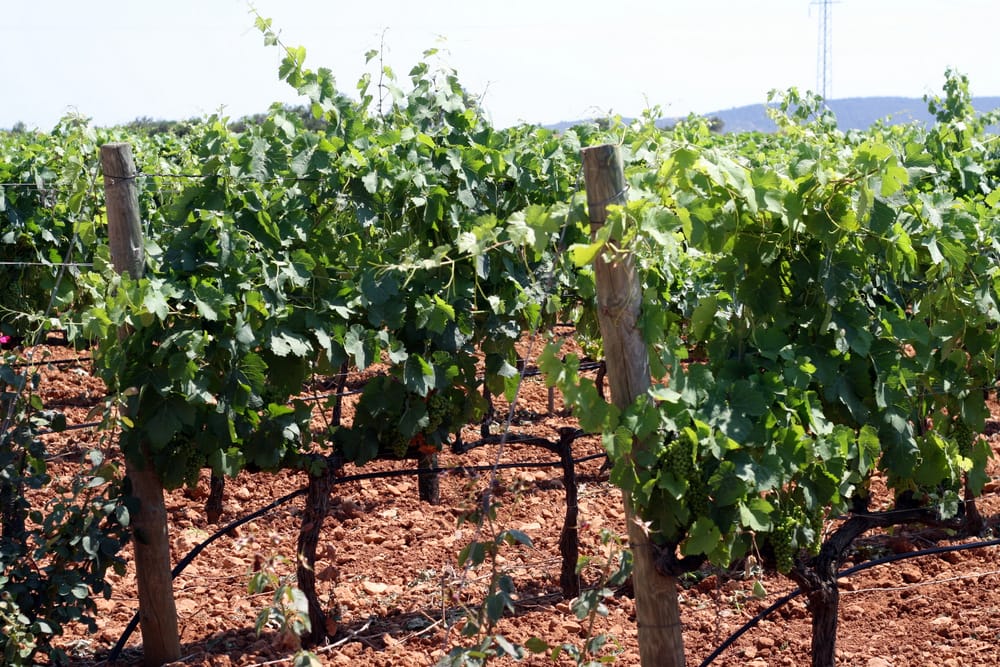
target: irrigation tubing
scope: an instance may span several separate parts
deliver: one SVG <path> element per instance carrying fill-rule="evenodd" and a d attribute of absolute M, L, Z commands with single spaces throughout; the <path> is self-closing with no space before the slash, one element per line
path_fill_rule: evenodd
<path fill-rule="evenodd" d="M 930 548 L 914 552 L 895 554 L 878 559 L 866 562 L 839 572 L 837 578 L 847 577 L 867 569 L 881 565 L 908 559 L 943 553 L 1000 546 L 1000 538 L 992 540 Z M 723 652 L 743 635 L 772 613 L 803 593 L 802 588 L 797 588 L 792 591 L 761 612 L 732 634 L 721 644 L 701 663 L 699 667 L 707 667 Z"/>
<path fill-rule="evenodd" d="M 504 463 L 487 466 L 466 466 L 421 468 L 365 473 L 333 478 L 334 486 L 350 482 L 383 478 L 411 476 L 451 472 L 487 472 L 499 469 L 552 467 L 562 467 L 562 461 Z M 302 487 L 245 516 L 230 522 L 203 541 L 192 548 L 190 552 L 178 562 L 171 572 L 172 579 L 177 578 L 183 571 L 207 546 L 233 530 L 256 519 L 289 502 L 307 493 L 307 489 Z M 111 663 L 116 661 L 131 635 L 138 626 L 140 613 L 136 612 L 109 654 L 106 662 Z M 604 453 L 585 456 L 573 459 L 574 465 L 605 457 Z"/>

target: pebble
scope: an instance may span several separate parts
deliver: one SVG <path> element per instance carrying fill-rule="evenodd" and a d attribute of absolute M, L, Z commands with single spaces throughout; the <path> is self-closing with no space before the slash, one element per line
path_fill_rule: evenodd
<path fill-rule="evenodd" d="M 379 582 L 374 582 L 366 579 L 362 584 L 362 588 L 368 593 L 372 595 L 379 595 L 385 593 L 388 588 L 387 584 Z"/>
<path fill-rule="evenodd" d="M 868 612 L 864 606 L 860 605 L 850 605 L 843 608 L 842 613 L 845 620 L 863 619 Z"/>
<path fill-rule="evenodd" d="M 199 603 L 191 599 L 182 598 L 175 601 L 175 606 L 178 613 L 183 614 L 189 614 L 195 611 L 200 607 Z"/>
<path fill-rule="evenodd" d="M 386 536 L 380 533 L 374 532 L 370 532 L 363 535 L 363 540 L 365 544 L 381 544 L 386 541 Z"/>
<path fill-rule="evenodd" d="M 941 559 L 952 565 L 960 563 L 966 558 L 964 552 L 953 551 L 951 552 L 945 552 L 940 555 Z"/>
<path fill-rule="evenodd" d="M 570 634 L 577 634 L 581 633 L 583 629 L 581 624 L 575 621 L 568 620 L 561 623 L 561 628 L 566 632 Z"/>
<path fill-rule="evenodd" d="M 233 555 L 223 556 L 223 563 L 227 569 L 232 570 L 241 571 L 246 568 L 246 563 L 244 559 Z"/>

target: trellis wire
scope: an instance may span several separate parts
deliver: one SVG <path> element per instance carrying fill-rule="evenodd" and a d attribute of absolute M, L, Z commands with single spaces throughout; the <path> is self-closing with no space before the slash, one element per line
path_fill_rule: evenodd
<path fill-rule="evenodd" d="M 304 402 L 318 402 L 335 398 L 349 397 L 363 393 L 364 389 L 352 389 L 339 392 L 333 392 L 303 396 L 298 399 Z M 89 361 L 92 357 L 77 357 L 72 359 L 31 362 L 22 362 L 11 364 L 11 368 L 20 368 L 41 365 L 69 365 L 83 361 Z M 59 430 L 47 429 L 41 430 L 36 434 L 40 436 L 52 435 L 57 433 L 100 427 L 105 422 L 99 421 L 93 421 L 70 425 Z M 598 361 L 580 365 L 580 370 L 598 370 L 603 362 Z M 524 377 L 537 377 L 542 375 L 541 371 L 537 369 L 528 370 L 525 366 Z M 107 394 L 93 399 L 95 403 L 113 398 L 114 394 Z M 330 375 L 329 378 L 349 377 L 349 373 Z M 516 407 L 516 402 L 511 404 Z"/>
<path fill-rule="evenodd" d="M 10 261 L 0 261 L 0 266 L 7 266 L 24 268 L 25 267 L 94 267 L 93 263 L 56 262 L 32 262 Z"/>

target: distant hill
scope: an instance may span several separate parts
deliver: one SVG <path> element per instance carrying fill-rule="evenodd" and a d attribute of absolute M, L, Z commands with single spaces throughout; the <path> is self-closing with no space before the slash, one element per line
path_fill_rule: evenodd
<path fill-rule="evenodd" d="M 829 106 L 835 115 L 840 129 L 867 129 L 877 121 L 888 118 L 891 123 L 908 123 L 914 121 L 926 124 L 931 124 L 935 118 L 928 112 L 926 102 L 919 98 L 891 97 L 859 97 L 829 101 Z M 777 128 L 767 116 L 763 103 L 707 113 L 703 116 L 720 118 L 723 122 L 723 132 L 759 131 L 770 132 Z M 980 113 L 1000 108 L 1000 97 L 975 97 L 972 104 Z M 548 127 L 562 131 L 580 121 L 556 123 Z M 677 119 L 667 119 L 663 123 L 673 123 Z"/>
<path fill-rule="evenodd" d="M 848 98 L 829 101 L 829 107 L 836 117 L 839 129 L 866 129 L 879 120 L 888 118 L 892 123 L 907 123 L 915 121 L 925 124 L 932 124 L 935 118 L 928 112 L 926 102 L 918 98 L 890 97 L 864 97 L 862 98 Z M 709 113 L 707 117 L 717 117 L 723 121 L 723 130 L 736 132 L 757 130 L 767 132 L 776 130 L 775 124 L 767 117 L 763 103 Z M 1000 97 L 973 97 L 973 105 L 980 113 L 1000 108 Z"/>

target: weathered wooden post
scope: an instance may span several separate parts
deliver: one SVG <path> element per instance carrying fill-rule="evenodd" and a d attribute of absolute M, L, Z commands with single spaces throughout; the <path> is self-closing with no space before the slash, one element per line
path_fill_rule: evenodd
<path fill-rule="evenodd" d="M 599 322 L 601 330 L 612 402 L 622 410 L 638 397 L 646 393 L 651 385 L 647 346 L 636 324 L 641 310 L 641 289 L 631 253 L 622 251 L 610 256 L 601 251 L 595 259 L 595 271 Z M 627 493 L 624 498 L 629 541 L 634 561 L 633 577 L 641 666 L 646 667 L 679 667 L 685 664 L 682 630 L 677 597 L 676 577 L 661 575 L 655 567 L 655 556 L 649 537 L 639 523 Z M 620 151 L 616 145 L 604 145 L 583 149 L 582 154 L 590 220 L 595 231 L 607 220 L 607 205 L 626 203 L 626 186 Z M 638 441 L 634 446 L 637 453 L 645 446 Z"/>
<path fill-rule="evenodd" d="M 147 461 L 135 461 L 126 459 L 126 470 L 132 493 L 139 503 L 138 512 L 132 516 L 133 540 L 139 601 L 139 609 L 145 665 L 160 665 L 178 660 L 181 654 L 175 602 L 173 596 L 167 518 L 162 484 L 156 472 Z M 124 143 L 104 144 L 100 150 L 104 179 L 111 259 L 116 270 L 137 279 L 144 274 L 144 251 L 134 164 L 130 146 Z M 128 335 L 123 330 L 119 336 Z"/>

